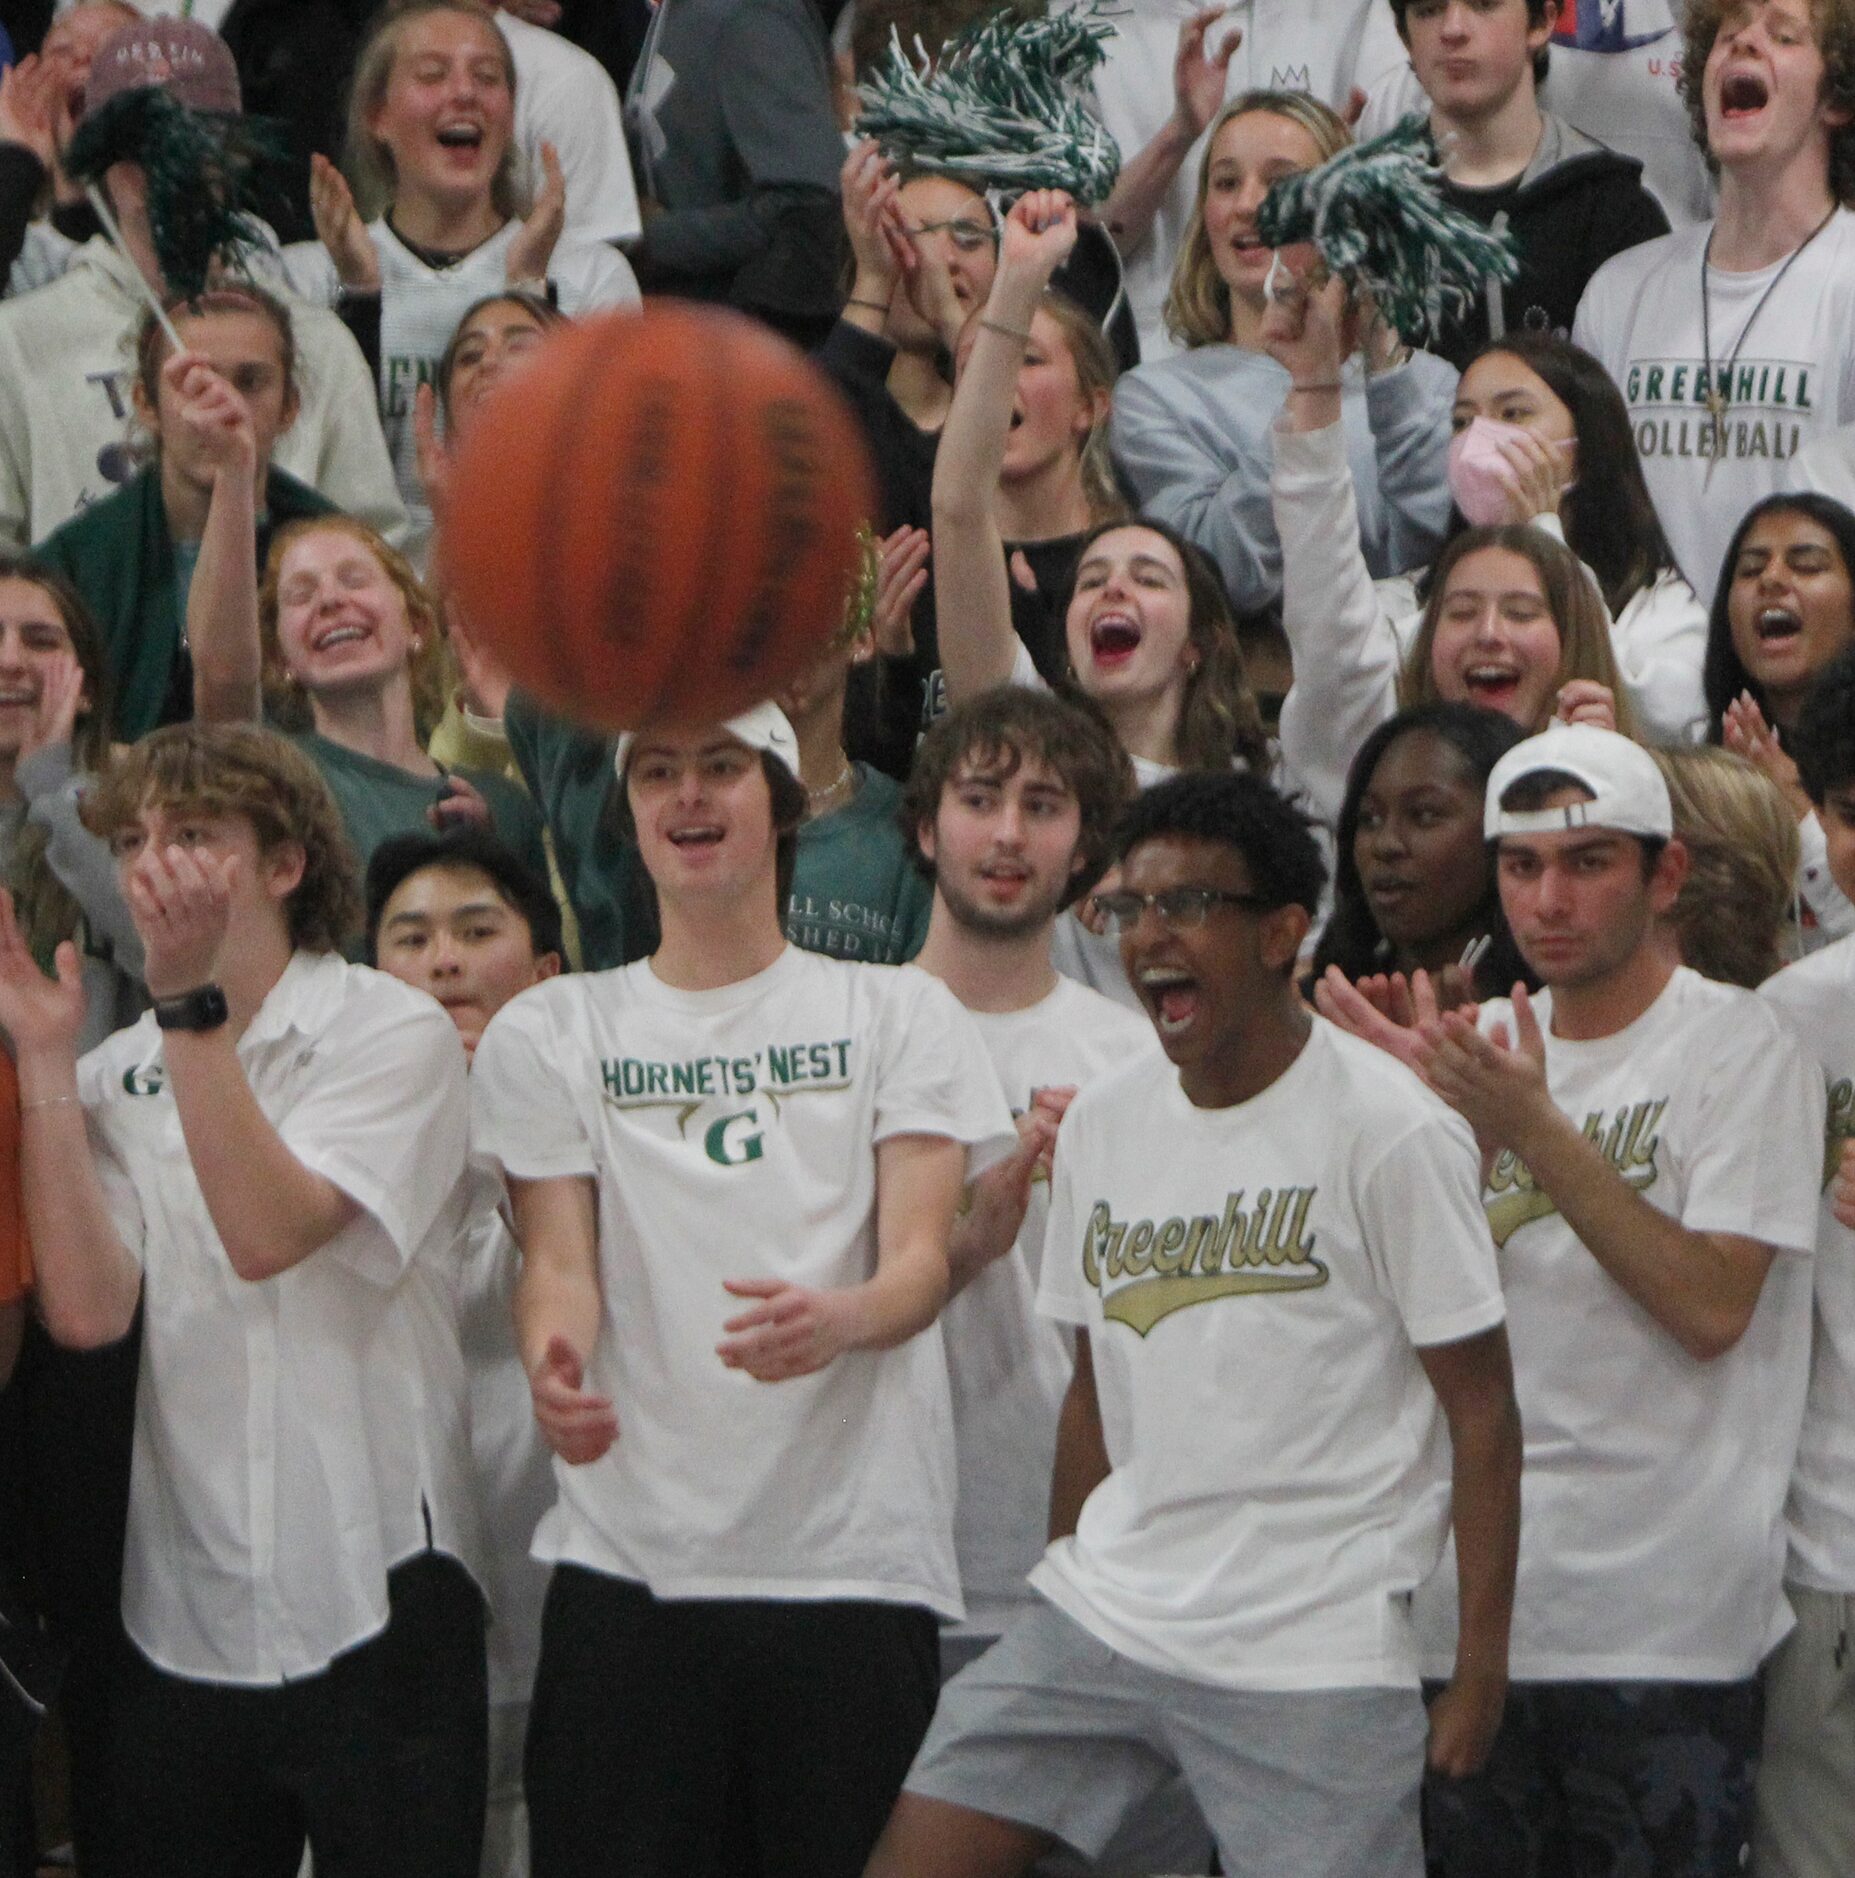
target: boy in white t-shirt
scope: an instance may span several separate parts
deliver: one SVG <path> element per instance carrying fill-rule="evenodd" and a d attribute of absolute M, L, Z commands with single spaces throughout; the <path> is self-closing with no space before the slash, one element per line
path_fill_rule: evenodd
<path fill-rule="evenodd" d="M 1058 913 L 1093 886 L 1111 855 L 1115 824 L 1132 787 L 1126 757 L 1097 718 L 1046 692 L 1000 686 L 939 719 L 917 750 L 902 811 L 913 852 L 936 885 L 927 940 L 915 964 L 946 983 L 972 1016 L 1018 1120 L 1021 1150 L 975 1182 L 950 1248 L 955 1296 L 941 1318 L 951 1384 L 959 1485 L 954 1531 L 967 1617 L 942 1636 L 943 1681 L 982 1654 L 1035 1598 L 1027 1579 L 1045 1550 L 1058 1417 L 1074 1364 L 1072 1330 L 1037 1316 L 1035 1302 L 1048 1210 L 1048 1166 L 1061 1118 L 1079 1087 L 1155 1047 L 1151 1028 L 1140 1016 L 1055 970 L 1050 947 Z M 1100 1874 L 1203 1871 L 1209 1859 L 1209 1832 L 1176 1784 L 1132 1822 L 1094 1867 Z"/>
<path fill-rule="evenodd" d="M 1749 505 L 1786 484 L 1789 462 L 1811 441 L 1855 420 L 1855 131 L 1855 76 L 1839 11 L 1804 0 L 1695 0 L 1685 22 L 1683 82 L 1698 138 L 1719 175 L 1718 216 L 1617 255 L 1596 273 L 1579 304 L 1571 337 L 1600 360 L 1623 393 L 1651 495 L 1681 571 L 1705 602 L 1715 593 L 1723 544 Z"/>
<path fill-rule="evenodd" d="M 867 1855 L 931 1713 L 938 1681 L 936 1620 L 962 1612 L 952 1536 L 953 1449 L 945 1358 L 935 1320 L 948 1294 L 947 1246 L 962 1188 L 1017 1140 L 982 1046 L 951 994 L 919 971 L 835 961 L 788 946 L 779 919 L 806 805 L 792 728 L 772 705 L 705 731 L 625 736 L 615 754 L 640 859 L 655 891 L 662 938 L 651 958 L 618 970 L 556 978 L 518 996 L 491 1021 L 473 1060 L 476 1145 L 507 1177 L 522 1262 L 516 1326 L 540 1428 L 555 1452 L 559 1498 L 537 1534 L 536 1554 L 553 1562 L 525 1757 L 532 1866 L 552 1878 L 789 1871 L 852 1878 Z"/>
<path fill-rule="evenodd" d="M 1192 774 L 1146 791 L 1123 824 L 1120 888 L 1100 897 L 1162 1046 L 1087 1086 L 1062 1119 L 1038 1304 L 1076 1332 L 1076 1365 L 1059 1432 L 1050 1547 L 1031 1580 L 1045 1599 L 951 1685 L 868 1872 L 870 1878 L 1006 1878 L 1056 1844 L 1095 1857 L 1128 1811 L 1181 1772 L 1214 1830 L 1224 1871 L 1249 1878 L 1315 1871 L 1336 1878 L 1419 1878 L 1418 1794 L 1426 1746 L 1408 1597 L 1436 1563 L 1454 1504 L 1468 1619 L 1458 1676 L 1430 1713 L 1429 1758 L 1459 1772 L 1478 1765 L 1497 1724 L 1505 1689 L 1507 1615 L 1519 1514 L 1519 1444 L 1500 1299 L 1469 1130 L 1410 1077 L 1300 1005 L 1292 978 L 1325 871 L 1307 821 L 1258 778 Z"/>
<path fill-rule="evenodd" d="M 1760 994 L 1794 1025 L 1822 1071 L 1828 1095 L 1823 1204 L 1819 1213 L 1809 1389 L 1786 1512 L 1790 1540 L 1784 1585 L 1798 1624 L 1766 1664 L 1764 1737 L 1758 1775 L 1754 1867 L 1760 1878 L 1839 1878 L 1855 1869 L 1855 1172 L 1846 1149 L 1855 1132 L 1855 938 L 1844 938 L 1775 975 Z M 1855 659 L 1845 653 L 1823 671 L 1808 697 L 1790 740 L 1803 785 L 1818 810 L 1832 878 L 1845 893 L 1855 890 Z"/>
<path fill-rule="evenodd" d="M 1434 1779 L 1426 1797 L 1432 1856 L 1447 1878 L 1554 1869 L 1547 1847 L 1576 1843 L 1590 1873 L 1722 1878 L 1743 1870 L 1759 1741 L 1759 1665 L 1792 1622 L 1781 1591 L 1784 1498 L 1802 1413 L 1823 1109 L 1821 1082 L 1781 1023 L 1756 996 L 1685 969 L 1662 922 L 1687 872 L 1665 782 L 1647 751 L 1613 731 L 1559 724 L 1508 751 L 1489 775 L 1485 813 L 1505 914 L 1521 953 L 1547 986 L 1539 995 L 1434 1018 L 1405 1038 L 1430 1083 L 1472 1123 L 1489 1159 L 1484 1193 L 1507 1297 L 1526 1446 L 1526 1505 L 1512 1633 L 1513 1688 L 1488 1770 L 1470 1780 Z M 1431 1666 L 1445 1666 L 1456 1612 L 1445 1576 L 1418 1600 Z"/>

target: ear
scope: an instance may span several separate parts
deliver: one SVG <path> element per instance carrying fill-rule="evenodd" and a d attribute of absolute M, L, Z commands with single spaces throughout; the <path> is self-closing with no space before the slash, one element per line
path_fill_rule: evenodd
<path fill-rule="evenodd" d="M 135 415 L 144 428 L 152 431 L 156 427 L 157 411 L 146 393 L 138 370 L 131 386 L 131 400 Z"/>
<path fill-rule="evenodd" d="M 294 383 L 287 388 L 278 434 L 280 439 L 290 431 L 300 414 L 301 406 L 300 391 Z"/>
<path fill-rule="evenodd" d="M 1678 835 L 1670 839 L 1663 849 L 1650 876 L 1648 889 L 1653 910 L 1658 917 L 1665 917 L 1673 908 L 1690 871 L 1690 853 Z"/>
<path fill-rule="evenodd" d="M 534 962 L 535 982 L 539 983 L 557 976 L 563 969 L 563 960 L 558 952 L 549 951 L 537 955 Z"/>
<path fill-rule="evenodd" d="M 1560 10 L 1557 0 L 1544 0 L 1541 22 L 1529 26 L 1526 37 L 1526 42 L 1530 52 L 1538 52 L 1549 42 L 1558 22 Z"/>
<path fill-rule="evenodd" d="M 1260 919 L 1258 932 L 1260 957 L 1266 967 L 1286 975 L 1292 972 L 1311 927 L 1310 915 L 1300 905 L 1288 905 L 1271 910 Z"/>
<path fill-rule="evenodd" d="M 923 858 L 931 865 L 937 861 L 934 820 L 930 818 L 923 818 L 916 824 L 916 836 L 918 849 Z"/>
<path fill-rule="evenodd" d="M 262 853 L 259 860 L 259 875 L 268 896 L 279 903 L 287 899 L 302 883 L 306 870 L 306 853 L 301 843 L 287 840 Z"/>
<path fill-rule="evenodd" d="M 1086 437 L 1109 418 L 1112 406 L 1112 395 L 1106 388 L 1095 392 L 1084 402 L 1078 412 L 1075 427 L 1077 435 Z"/>

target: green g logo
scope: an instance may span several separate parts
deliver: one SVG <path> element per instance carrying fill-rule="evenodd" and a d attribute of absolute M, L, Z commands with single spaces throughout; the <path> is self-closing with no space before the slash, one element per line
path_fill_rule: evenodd
<path fill-rule="evenodd" d="M 719 1166 L 737 1166 L 763 1158 L 763 1139 L 757 1125 L 757 1115 L 749 1111 L 720 1118 L 707 1129 L 704 1141 L 705 1153 Z"/>

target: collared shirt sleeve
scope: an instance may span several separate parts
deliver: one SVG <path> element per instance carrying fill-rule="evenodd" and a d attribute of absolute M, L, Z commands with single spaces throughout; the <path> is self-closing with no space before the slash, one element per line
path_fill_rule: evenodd
<path fill-rule="evenodd" d="M 388 1286 L 398 1279 L 457 1191 L 467 1156 L 469 1113 L 465 1058 L 453 1024 L 436 1002 L 384 985 L 369 995 L 353 997 L 316 1043 L 315 1075 L 279 1125 L 280 1138 L 303 1165 L 328 1179 L 362 1208 L 364 1213 L 317 1254 L 341 1259 L 365 1279 Z"/>
<path fill-rule="evenodd" d="M 555 1040 L 552 1007 L 543 993 L 551 987 L 538 987 L 513 999 L 493 1018 L 477 1047 L 471 1070 L 472 1151 L 509 1178 L 544 1179 L 595 1175 L 598 1163 L 584 1117 L 574 1099 L 563 1055 Z"/>

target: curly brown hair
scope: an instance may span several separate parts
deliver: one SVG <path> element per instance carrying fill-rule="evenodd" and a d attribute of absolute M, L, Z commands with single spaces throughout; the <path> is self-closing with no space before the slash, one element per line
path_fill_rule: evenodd
<path fill-rule="evenodd" d="M 1085 700 L 1071 701 L 1027 686 L 1003 685 L 978 694 L 938 718 L 918 747 L 897 813 L 910 856 L 919 871 L 931 879 L 935 870 L 920 848 L 920 830 L 934 823 L 946 788 L 966 764 L 1011 776 L 1026 761 L 1039 762 L 1057 775 L 1077 800 L 1080 818 L 1077 851 L 1080 862 L 1062 904 L 1071 905 L 1097 883 L 1113 858 L 1116 827 L 1135 790 L 1131 764 L 1100 712 Z"/>
<path fill-rule="evenodd" d="M 152 807 L 243 819 L 252 826 L 262 853 L 293 845 L 304 853 L 304 871 L 285 908 L 292 945 L 307 952 L 335 952 L 361 930 L 362 910 L 357 861 L 337 805 L 315 764 L 283 736 L 251 726 L 184 723 L 158 729 L 120 753 L 83 798 L 80 814 L 87 829 L 110 842 Z"/>
<path fill-rule="evenodd" d="M 1855 10 L 1841 0 L 1811 0 L 1811 18 L 1825 66 L 1821 103 L 1845 113 L 1846 122 L 1830 131 L 1828 181 L 1833 200 L 1845 207 L 1855 207 Z M 1691 0 L 1686 13 L 1679 88 L 1687 106 L 1693 138 L 1714 173 L 1719 167 L 1709 148 L 1704 99 L 1704 69 L 1727 18 L 1759 0 Z"/>

